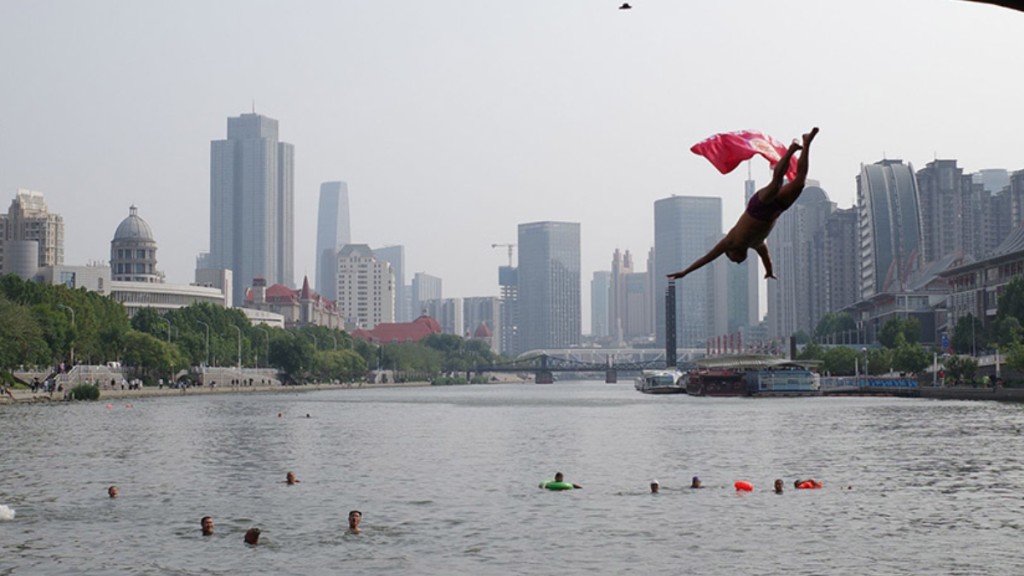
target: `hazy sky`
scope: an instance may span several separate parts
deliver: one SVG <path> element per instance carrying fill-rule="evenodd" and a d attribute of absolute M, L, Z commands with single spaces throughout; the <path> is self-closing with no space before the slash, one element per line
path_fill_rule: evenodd
<path fill-rule="evenodd" d="M 226 138 L 226 118 L 253 109 L 280 121 L 280 139 L 295 145 L 296 281 L 314 277 L 315 227 L 319 184 L 342 179 L 349 183 L 354 242 L 405 245 L 408 281 L 418 270 L 443 278 L 445 296 L 497 295 L 497 269 L 508 255 L 490 244 L 516 242 L 518 223 L 546 220 L 581 222 L 585 329 L 589 324 L 589 283 L 593 270 L 608 269 L 614 248 L 630 249 L 641 268 L 653 241 L 653 201 L 675 194 L 723 197 L 726 229 L 742 211 L 743 168 L 723 177 L 707 161 L 688 152 L 692 144 L 716 132 L 756 128 L 787 142 L 816 124 L 822 128 L 813 150 L 810 174 L 842 208 L 853 205 L 859 166 L 885 157 L 909 160 L 918 169 L 936 157 L 957 159 L 967 172 L 987 168 L 1024 169 L 1021 110 L 1024 106 L 1024 13 L 955 0 L 632 1 L 632 11 L 617 10 L 619 0 L 241 1 L 66 1 L 0 0 L 0 208 L 5 212 L 18 187 L 39 190 L 65 222 L 65 263 L 107 262 L 113 232 L 134 203 L 159 242 L 159 266 L 175 284 L 192 281 L 196 254 L 209 248 L 209 141 Z M 759 186 L 769 176 L 764 160 L 752 163 Z"/>

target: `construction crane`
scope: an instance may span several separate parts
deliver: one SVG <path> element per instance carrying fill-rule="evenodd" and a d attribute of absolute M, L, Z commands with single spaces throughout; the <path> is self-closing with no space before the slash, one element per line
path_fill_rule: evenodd
<path fill-rule="evenodd" d="M 507 247 L 508 253 L 509 264 L 509 268 L 513 268 L 513 250 L 517 245 L 513 243 L 492 243 L 492 248 Z"/>

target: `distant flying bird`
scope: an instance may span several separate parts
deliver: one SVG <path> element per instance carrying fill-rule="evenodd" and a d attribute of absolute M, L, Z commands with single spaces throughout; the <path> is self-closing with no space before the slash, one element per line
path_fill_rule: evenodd
<path fill-rule="evenodd" d="M 628 10 L 632 8 L 630 4 L 628 3 L 624 3 L 618 8 L 621 10 Z"/>

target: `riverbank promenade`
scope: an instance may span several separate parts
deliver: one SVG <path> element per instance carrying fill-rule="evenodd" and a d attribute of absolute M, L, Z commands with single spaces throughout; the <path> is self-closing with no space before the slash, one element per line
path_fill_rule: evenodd
<path fill-rule="evenodd" d="M 242 386 L 195 386 L 184 388 L 151 386 L 133 390 L 125 389 L 101 389 L 99 401 L 132 399 L 171 396 L 194 395 L 227 394 L 292 393 L 323 390 L 344 389 L 429 386 L 430 382 L 421 381 L 419 382 L 391 383 L 374 383 L 360 382 L 335 384 L 331 383 L 319 383 L 299 385 L 264 385 Z M 0 404 L 44 402 L 57 402 L 64 401 L 64 393 L 33 392 L 27 389 L 12 389 L 9 395 L 0 396 Z"/>

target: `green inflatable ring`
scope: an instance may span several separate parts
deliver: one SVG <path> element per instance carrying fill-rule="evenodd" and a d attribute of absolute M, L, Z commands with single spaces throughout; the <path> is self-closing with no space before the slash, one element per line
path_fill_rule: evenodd
<path fill-rule="evenodd" d="M 548 490 L 557 491 L 570 490 L 574 489 L 574 485 L 572 483 L 566 482 L 546 481 L 541 483 L 540 487 Z"/>

